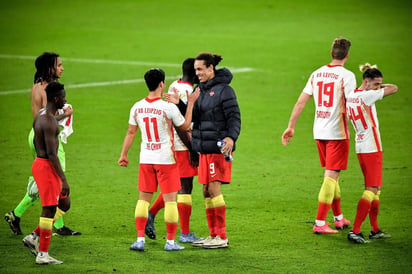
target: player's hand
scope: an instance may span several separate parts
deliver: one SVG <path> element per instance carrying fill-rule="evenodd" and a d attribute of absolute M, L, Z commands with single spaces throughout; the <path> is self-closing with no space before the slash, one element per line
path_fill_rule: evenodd
<path fill-rule="evenodd" d="M 189 94 L 187 90 L 186 92 L 188 100 L 188 103 L 194 103 L 198 98 L 200 94 L 200 89 L 198 88 L 196 88 L 194 92 L 190 94 Z"/>
<path fill-rule="evenodd" d="M 290 142 L 292 138 L 294 135 L 294 129 L 290 128 L 287 128 L 282 135 L 282 143 L 285 147 L 289 141 Z"/>
<path fill-rule="evenodd" d="M 231 153 L 233 149 L 234 143 L 233 139 L 229 137 L 225 137 L 223 140 L 225 144 L 221 149 L 221 153 L 224 155 L 228 155 L 231 154 Z"/>
<path fill-rule="evenodd" d="M 62 181 L 61 186 L 61 191 L 60 195 L 63 197 L 68 197 L 70 193 L 70 188 L 68 183 L 66 182 L 68 181 Z"/>
<path fill-rule="evenodd" d="M 193 151 L 189 151 L 189 153 L 190 165 L 194 167 L 198 167 L 199 165 L 199 154 L 197 152 Z"/>
<path fill-rule="evenodd" d="M 119 166 L 127 167 L 129 162 L 127 158 L 125 157 L 120 157 L 120 159 L 118 161 Z"/>
<path fill-rule="evenodd" d="M 63 107 L 64 115 L 66 117 L 70 117 L 68 116 L 72 115 L 73 111 L 73 108 L 70 106 L 65 106 L 67 107 Z"/>
<path fill-rule="evenodd" d="M 180 100 L 178 92 L 176 88 L 172 88 L 172 92 L 170 93 L 165 93 L 163 94 L 163 98 L 168 102 L 170 102 L 176 104 L 176 105 L 179 104 L 179 98 Z"/>

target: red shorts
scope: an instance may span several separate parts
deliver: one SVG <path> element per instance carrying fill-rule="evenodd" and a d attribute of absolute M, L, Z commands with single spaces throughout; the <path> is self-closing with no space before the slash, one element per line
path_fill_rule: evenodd
<path fill-rule="evenodd" d="M 160 191 L 163 193 L 167 193 L 176 192 L 181 189 L 181 186 L 179 174 L 179 170 L 176 164 L 168 164 L 164 165 L 156 164 L 139 164 L 138 187 L 139 190 L 145 192 L 150 192 L 152 193 L 157 192 L 157 187 L 159 184 Z"/>
<path fill-rule="evenodd" d="M 214 181 L 219 181 L 225 184 L 229 184 L 231 179 L 231 174 L 232 162 L 226 162 L 222 154 L 200 154 L 199 161 L 199 167 L 198 182 L 202 184 L 207 184 Z"/>
<path fill-rule="evenodd" d="M 344 140 L 316 140 L 321 166 L 328 170 L 346 170 L 347 168 L 349 149 L 349 140 L 348 139 Z"/>
<path fill-rule="evenodd" d="M 361 153 L 357 155 L 364 177 L 365 187 L 378 187 L 382 186 L 382 152 L 377 152 L 375 153 Z"/>
<path fill-rule="evenodd" d="M 37 185 L 42 206 L 51 206 L 58 205 L 60 192 L 61 192 L 61 181 L 59 176 L 58 176 L 49 159 L 45 159 L 36 157 L 32 165 L 32 174 Z"/>
<path fill-rule="evenodd" d="M 180 177 L 181 178 L 193 177 L 198 175 L 198 169 L 190 164 L 189 151 L 185 150 L 186 151 L 175 151 L 175 155 L 176 161 L 177 164 L 179 169 Z"/>

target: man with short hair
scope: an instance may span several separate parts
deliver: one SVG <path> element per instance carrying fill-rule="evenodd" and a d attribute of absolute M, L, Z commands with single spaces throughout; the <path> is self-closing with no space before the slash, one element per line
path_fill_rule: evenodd
<path fill-rule="evenodd" d="M 45 88 L 47 95 L 47 104 L 45 108 L 42 108 L 36 116 L 33 124 L 34 134 L 34 144 L 36 152 L 36 157 L 32 166 L 32 173 L 36 182 L 42 206 L 42 211 L 38 227 L 34 230 L 32 234 L 25 237 L 23 241 L 26 246 L 30 248 L 31 252 L 36 255 L 36 264 L 62 264 L 63 262 L 52 258 L 48 253 L 52 230 L 53 222 L 64 214 L 70 207 L 70 197 L 69 199 L 70 188 L 59 160 L 57 153 L 59 145 L 58 134 L 59 136 L 59 129 L 55 114 L 57 110 L 62 108 L 66 101 L 64 86 L 57 82 L 52 82 Z M 40 238 L 39 244 L 37 247 L 37 238 Z"/>
<path fill-rule="evenodd" d="M 147 221 L 149 205 L 153 195 L 159 185 L 165 205 L 164 217 L 167 233 L 166 238 L 165 251 L 172 251 L 185 249 L 174 241 L 178 220 L 178 212 L 176 200 L 177 191 L 181 188 L 180 184 L 178 167 L 175 161 L 173 147 L 173 137 L 172 124 L 185 131 L 190 131 L 193 104 L 200 92 L 195 92 L 188 96 L 188 108 L 185 117 L 182 116 L 176 105 L 162 100 L 161 96 L 165 88 L 165 74 L 163 70 L 159 69 L 151 69 L 145 73 L 144 79 L 149 90 L 148 96 L 134 104 L 130 111 L 128 130 L 123 143 L 123 147 L 118 162 L 120 166 L 128 167 L 128 162 L 127 154 L 133 141 L 138 128 L 141 130 L 141 143 L 138 180 L 139 198 L 135 210 L 135 219 L 137 234 L 137 239 L 130 247 L 131 250 L 144 251 L 145 239 L 145 226 Z"/>
<path fill-rule="evenodd" d="M 349 148 L 349 133 L 345 109 L 345 98 L 356 86 L 356 80 L 354 74 L 343 67 L 349 56 L 349 49 L 352 42 L 342 37 L 334 39 L 332 46 L 331 53 L 332 60 L 330 64 L 323 66 L 312 73 L 293 110 L 289 122 L 288 127 L 284 132 L 282 136 L 282 142 L 285 147 L 294 135 L 294 129 L 298 119 L 306 104 L 312 96 L 316 107 L 313 130 L 314 138 L 317 144 L 321 166 L 325 168 L 323 183 L 318 196 L 318 209 L 316 219 L 313 228 L 313 232 L 317 234 L 322 234 L 337 233 L 338 231 L 330 228 L 325 221 L 328 212 L 331 206 L 334 217 L 334 224 L 336 229 L 343 229 L 349 225 L 350 221 L 343 217 L 340 205 L 341 196 L 338 182 L 340 171 L 347 169 L 347 164 Z"/>
<path fill-rule="evenodd" d="M 180 227 L 179 241 L 183 243 L 189 243 L 202 239 L 197 237 L 195 233 L 190 231 L 190 219 L 192 211 L 192 200 L 193 178 L 199 174 L 197 168 L 199 159 L 199 155 L 191 149 L 190 137 L 190 133 L 174 128 L 174 148 L 176 161 L 178 165 L 181 184 L 181 188 L 178 192 L 177 197 L 177 204 L 179 213 Z M 194 65 L 194 58 L 186 58 L 182 64 L 182 77 L 175 81 L 169 86 L 168 93 L 163 96 L 178 106 L 182 115 L 186 115 L 187 99 L 187 94 L 191 94 L 194 90 L 194 84 L 198 82 L 195 74 Z M 146 235 L 152 239 L 156 239 L 156 232 L 154 226 L 154 219 L 160 209 L 164 208 L 164 203 L 162 194 L 161 192 L 150 208 L 148 213 L 149 215 L 145 230 Z M 172 97 L 176 92 L 177 102 Z"/>

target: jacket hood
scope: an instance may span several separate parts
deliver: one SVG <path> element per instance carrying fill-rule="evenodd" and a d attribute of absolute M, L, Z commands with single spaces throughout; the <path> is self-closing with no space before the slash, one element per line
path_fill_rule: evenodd
<path fill-rule="evenodd" d="M 220 69 L 216 70 L 215 75 L 215 77 L 208 81 L 204 83 L 200 83 L 199 85 L 201 89 L 208 89 L 218 84 L 224 84 L 229 85 L 231 81 L 233 78 L 233 76 L 229 69 L 225 68 Z"/>

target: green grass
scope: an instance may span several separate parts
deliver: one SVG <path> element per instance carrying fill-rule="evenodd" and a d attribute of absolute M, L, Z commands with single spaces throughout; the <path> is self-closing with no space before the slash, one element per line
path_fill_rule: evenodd
<path fill-rule="evenodd" d="M 74 108 L 74 133 L 65 147 L 67 158 L 67 176 L 71 186 L 72 208 L 64 218 L 67 225 L 82 232 L 80 237 L 52 237 L 50 253 L 66 263 L 59 266 L 38 266 L 21 242 L 22 237 L 13 236 L 4 221 L 0 228 L 0 268 L 3 273 L 126 273 L 130 272 L 151 273 L 238 273 L 242 272 L 307 273 L 343 272 L 348 273 L 406 273 L 412 270 L 411 201 L 411 114 L 409 110 L 411 81 L 410 14 L 412 5 L 407 1 L 361 1 L 349 0 L 344 2 L 312 1 L 227 0 L 203 2 L 185 0 L 169 1 L 109 1 L 32 1 L 1 1 L 0 18 L 0 75 L 0 183 L 1 189 L 0 214 L 13 209 L 24 195 L 32 160 L 27 144 L 27 136 L 32 122 L 28 92 L 3 94 L 7 91 L 30 89 L 34 72 L 33 59 L 20 59 L 15 56 L 36 56 L 45 51 L 56 51 L 62 56 L 65 71 L 61 80 L 67 87 L 67 98 Z M 118 167 L 117 163 L 127 126 L 128 112 L 133 103 L 147 94 L 143 83 L 124 84 L 77 88 L 72 85 L 126 80 L 140 80 L 147 69 L 158 66 L 166 70 L 169 85 L 180 72 L 179 66 L 184 58 L 203 51 L 221 53 L 224 59 L 221 65 L 233 68 L 254 68 L 251 72 L 235 73 L 232 85 L 236 91 L 242 114 L 242 130 L 234 157 L 232 185 L 222 187 L 227 207 L 227 229 L 231 247 L 223 250 L 203 250 L 186 245 L 186 250 L 174 253 L 163 252 L 165 230 L 162 214 L 157 217 L 156 224 L 160 240 L 147 240 L 147 251 L 140 253 L 128 251 L 129 246 L 135 239 L 134 210 L 137 199 L 138 137 L 129 154 L 130 164 L 128 169 Z M 363 246 L 353 245 L 346 240 L 347 231 L 334 235 L 314 235 L 310 230 L 316 213 L 318 192 L 323 175 L 312 136 L 313 105 L 309 103 L 299 120 L 293 141 L 284 149 L 279 139 L 287 123 L 293 105 L 312 71 L 330 60 L 329 52 L 332 39 L 341 35 L 353 41 L 347 68 L 354 71 L 360 84 L 359 64 L 367 62 L 377 64 L 384 74 L 384 82 L 397 83 L 400 92 L 377 103 L 384 151 L 383 189 L 381 197 L 380 225 L 394 237 Z M 356 206 L 363 190 L 363 179 L 356 157 L 352 140 L 348 170 L 341 174 L 342 206 L 345 216 L 354 221 Z M 202 236 L 208 235 L 200 184 L 194 183 L 192 229 Z M 22 220 L 22 230 L 28 234 L 37 224 L 41 206 L 37 204 L 26 212 Z M 149 62 L 144 65 L 79 62 L 74 59 Z M 368 234 L 370 225 L 365 221 L 361 231 Z"/>

